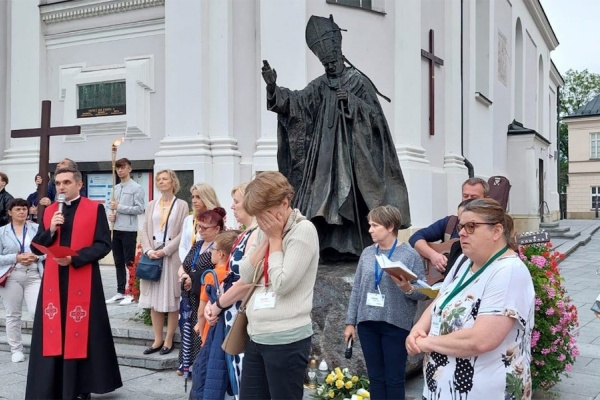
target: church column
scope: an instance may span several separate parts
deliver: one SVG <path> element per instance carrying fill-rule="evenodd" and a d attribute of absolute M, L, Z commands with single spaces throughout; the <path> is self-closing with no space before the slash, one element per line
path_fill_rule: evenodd
<path fill-rule="evenodd" d="M 421 114 L 428 111 L 422 109 L 420 96 L 428 95 L 423 90 L 422 82 L 425 77 L 422 71 L 421 40 L 423 36 L 421 24 L 421 0 L 406 0 L 401 3 L 394 3 L 395 33 L 394 64 L 395 76 L 394 99 L 396 104 L 394 108 L 395 112 L 393 126 L 393 131 L 396 148 L 408 190 L 412 224 L 416 228 L 431 224 L 433 189 L 431 167 L 421 143 L 423 130 Z M 414 94 L 415 98 L 408 98 Z"/>
<path fill-rule="evenodd" d="M 461 44 L 461 7 L 460 2 L 451 1 L 444 4 L 445 13 L 444 18 L 444 38 L 445 42 L 444 61 L 445 78 L 444 85 L 444 97 L 445 111 L 443 124 L 445 128 L 445 138 L 444 171 L 447 183 L 446 194 L 450 214 L 455 214 L 457 205 L 461 200 L 461 185 L 468 176 L 461 152 L 461 64 L 460 60 Z"/>
<path fill-rule="evenodd" d="M 304 88 L 308 84 L 307 73 L 307 57 L 310 52 L 305 43 L 305 29 L 307 18 L 306 11 L 307 7 L 306 0 L 289 1 L 273 0 L 261 0 L 259 14 L 259 48 L 260 60 L 268 60 L 272 68 L 276 69 L 278 76 L 277 84 L 283 86 L 294 89 Z M 260 137 L 257 141 L 257 149 L 254 155 L 254 162 L 253 171 L 278 170 L 276 157 L 277 153 L 277 115 L 266 108 L 266 88 L 258 66 L 257 76 L 259 89 L 258 93 L 260 105 Z"/>
<path fill-rule="evenodd" d="M 206 75 L 207 67 L 204 61 L 206 49 L 206 28 L 208 24 L 208 3 L 194 0 L 165 1 L 165 135 L 155 156 L 155 172 L 165 168 L 177 170 L 192 170 L 194 174 L 194 181 L 212 181 L 212 162 L 208 137 L 207 112 Z"/>
<path fill-rule="evenodd" d="M 6 26 L 9 40 L 8 54 L 10 54 L 9 74 L 10 96 L 8 120 L 10 129 L 5 131 L 5 150 L 3 158 L 0 164 L 2 171 L 8 175 L 11 182 L 30 182 L 33 190 L 33 178 L 38 169 L 39 161 L 39 138 L 15 139 L 10 138 L 10 130 L 15 129 L 35 128 L 40 126 L 41 104 L 41 92 L 40 79 L 45 63 L 43 56 L 45 52 L 40 22 L 39 0 L 12 0 L 8 5 L 8 13 L 10 21 Z M 15 185 L 9 185 L 7 189 L 9 193 Z"/>
<path fill-rule="evenodd" d="M 209 1 L 208 9 L 209 33 L 208 74 L 209 78 L 208 85 L 209 101 L 207 105 L 209 112 L 207 116 L 213 165 L 213 175 L 211 181 L 217 193 L 218 197 L 224 204 L 228 204 L 231 189 L 240 182 L 240 166 L 241 154 L 238 150 L 238 144 L 233 129 L 233 94 L 234 90 L 233 67 L 233 51 L 232 38 L 233 34 L 232 9 L 233 5 L 232 0 Z M 229 220 L 234 221 L 233 214 Z"/>

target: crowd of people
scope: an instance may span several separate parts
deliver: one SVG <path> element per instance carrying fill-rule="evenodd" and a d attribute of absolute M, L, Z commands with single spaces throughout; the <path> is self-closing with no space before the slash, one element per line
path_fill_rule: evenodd
<path fill-rule="evenodd" d="M 212 186 L 199 182 L 190 188 L 192 207 L 176 196 L 181 188 L 176 172 L 162 169 L 154 177 L 159 196 L 145 205 L 143 188 L 131 179 L 132 163 L 124 158 L 116 163 L 119 180 L 113 200 L 104 207 L 80 195 L 83 177 L 69 158 L 60 162 L 46 197 L 13 198 L 5 189 L 9 178 L 0 172 L 0 275 L 8 275 L 0 292 L 6 311 L 6 329 L 13 362 L 25 361 L 21 333 L 21 310 L 24 301 L 34 320 L 26 398 L 90 398 L 90 393 L 109 393 L 122 385 L 106 304 L 131 304 L 134 300 L 126 294 L 127 266 L 134 261 L 138 232 L 138 215 L 144 214 L 140 238 L 142 251 L 149 259 L 163 261 L 159 280 L 140 280 L 139 307 L 150 309 L 154 340 L 143 354 L 168 354 L 175 348 L 174 337 L 179 326 L 181 335 L 178 375 L 188 375 L 194 360 L 199 369 L 193 373 L 191 398 L 301 399 L 313 332 L 311 316 L 313 293 L 319 260 L 319 240 L 315 226 L 291 205 L 295 190 L 280 172 L 261 172 L 251 181 L 232 188 L 232 208 L 238 230 L 227 227 L 226 214 Z M 372 399 L 403 399 L 407 356 L 425 353 L 423 399 L 450 399 L 458 393 L 472 397 L 503 396 L 509 378 L 526 391 L 531 382 L 529 367 L 535 295 L 529 273 L 515 252 L 513 220 L 496 201 L 488 198 L 487 182 L 471 178 L 463 184 L 463 198 L 456 216 L 446 217 L 414 233 L 407 243 L 398 238 L 403 216 L 396 207 L 385 205 L 370 210 L 367 223 L 373 244 L 365 248 L 359 258 L 347 311 L 344 341 L 359 340 L 365 360 Z M 231 328 L 242 301 L 248 294 L 248 343 L 243 354 L 227 355 L 220 345 Z M 428 298 L 419 290 L 428 278 L 423 259 L 439 274 L 440 291 L 416 323 L 417 302 Z M 98 262 L 112 250 L 117 278 L 117 294 L 105 300 Z M 380 254 L 407 267 L 417 279 L 410 279 L 385 273 L 378 261 Z M 440 254 L 431 243 L 451 241 L 448 254 Z M 63 196 L 65 203 L 58 204 L 50 193 Z M 38 219 L 38 205 L 47 206 Z"/>

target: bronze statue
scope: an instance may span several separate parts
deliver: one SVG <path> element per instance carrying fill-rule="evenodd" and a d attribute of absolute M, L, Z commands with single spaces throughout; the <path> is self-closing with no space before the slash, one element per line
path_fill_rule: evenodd
<path fill-rule="evenodd" d="M 325 74 L 312 81 L 302 90 L 294 91 L 276 85 L 277 73 L 263 60 L 262 74 L 267 86 L 267 108 L 278 114 L 278 168 L 296 189 L 294 205 L 316 225 L 319 235 L 322 259 L 337 260 L 348 257 L 358 257 L 366 246 L 372 243 L 366 216 L 371 209 L 386 204 L 394 205 L 402 211 L 403 228 L 410 227 L 410 214 L 407 190 L 389 128 L 377 96 L 378 92 L 368 77 L 352 66 L 341 53 L 341 30 L 331 16 L 327 18 L 311 16 L 306 27 L 306 43 L 324 66 Z"/>

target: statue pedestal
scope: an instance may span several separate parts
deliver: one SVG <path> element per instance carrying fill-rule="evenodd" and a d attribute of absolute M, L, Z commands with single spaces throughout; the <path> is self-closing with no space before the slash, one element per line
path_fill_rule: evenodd
<path fill-rule="evenodd" d="M 343 338 L 347 308 L 353 284 L 356 267 L 356 263 L 341 262 L 329 264 L 320 264 L 314 291 L 312 316 L 314 333 L 312 344 L 311 355 L 319 360 L 325 359 L 330 370 L 336 367 L 347 368 L 354 374 L 366 374 L 366 367 L 359 340 L 354 343 L 352 359 L 344 358 L 345 346 Z M 407 361 L 406 374 L 409 375 L 421 369 L 422 355 L 414 357 L 409 357 Z M 415 319 L 416 321 L 429 304 L 429 300 L 425 302 L 419 302 L 417 313 Z"/>

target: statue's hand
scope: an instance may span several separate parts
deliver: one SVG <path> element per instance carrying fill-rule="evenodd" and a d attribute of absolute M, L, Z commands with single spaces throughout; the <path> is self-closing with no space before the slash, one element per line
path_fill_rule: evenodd
<path fill-rule="evenodd" d="M 347 102 L 348 100 L 348 91 L 345 89 L 341 89 L 341 88 L 337 90 L 337 99 L 340 101 Z"/>
<path fill-rule="evenodd" d="M 270 88 L 274 89 L 276 82 L 277 77 L 276 70 L 271 68 L 269 64 L 266 60 L 263 60 L 262 73 L 263 78 L 266 84 L 268 89 Z"/>

